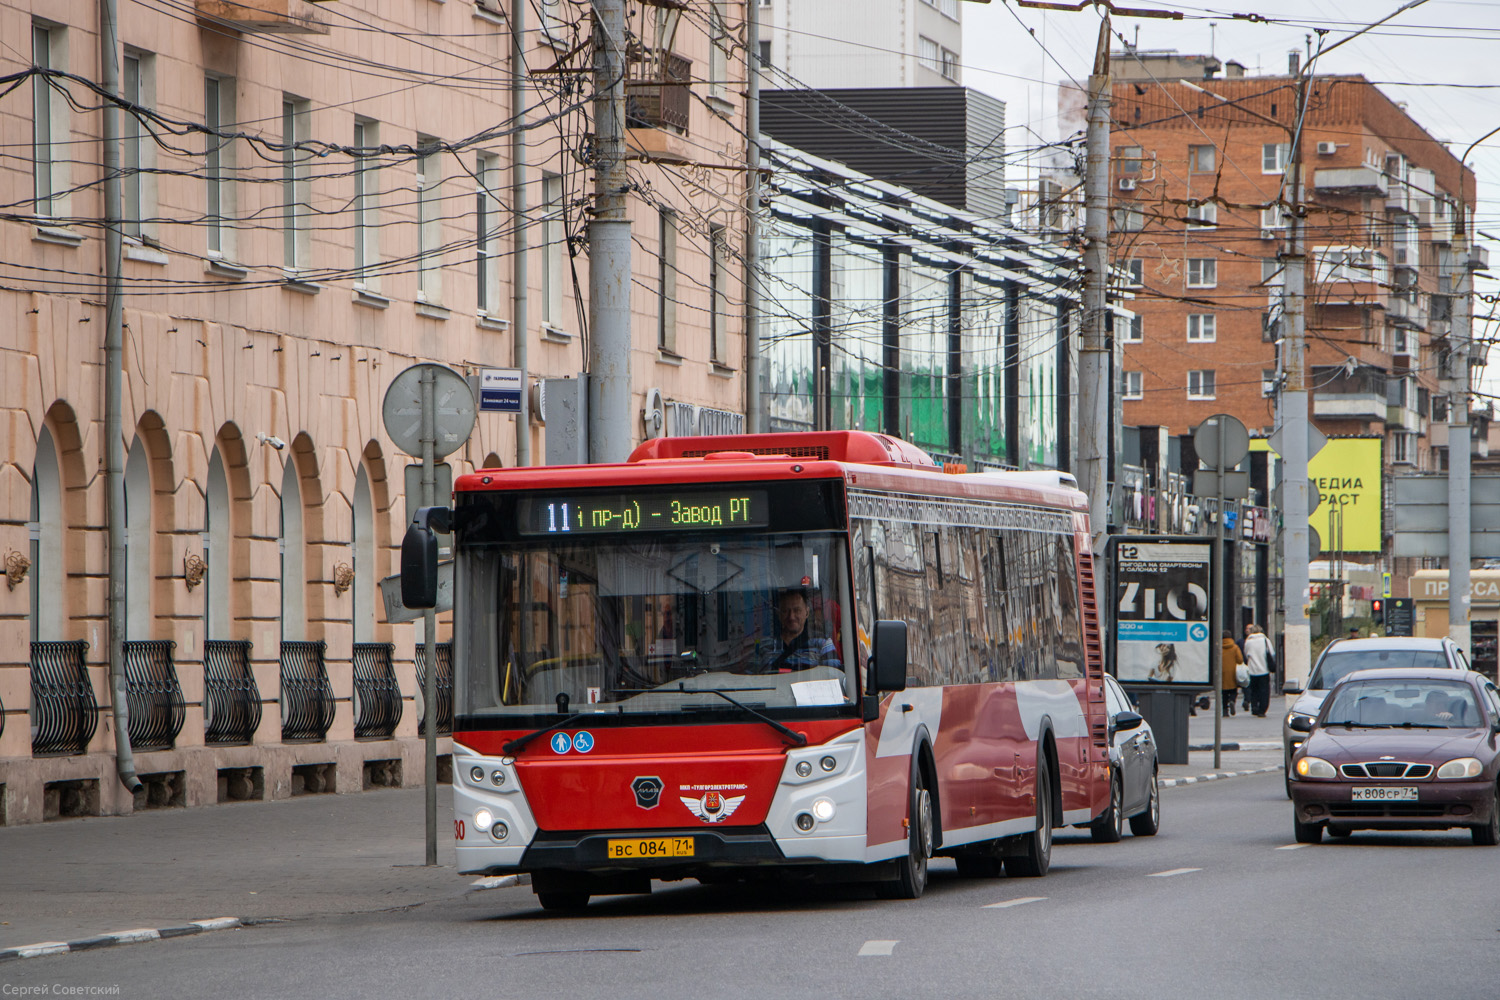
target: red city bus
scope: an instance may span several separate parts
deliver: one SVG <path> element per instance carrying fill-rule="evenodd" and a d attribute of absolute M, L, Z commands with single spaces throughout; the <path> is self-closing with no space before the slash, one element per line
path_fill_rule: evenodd
<path fill-rule="evenodd" d="M 963 473 L 898 440 L 861 431 L 658 439 L 641 446 L 625 464 L 483 470 L 457 480 L 453 507 L 420 510 L 403 547 L 403 587 L 409 607 L 430 606 L 436 591 L 436 529 L 454 532 L 454 772 L 457 863 L 465 874 L 529 873 L 543 908 L 581 908 L 592 895 L 649 892 L 651 879 L 805 878 L 873 881 L 882 897 L 916 898 L 925 887 L 930 856 L 951 856 L 965 876 L 1046 874 L 1054 827 L 1111 822 L 1108 734 L 1086 497 L 1060 473 Z"/>

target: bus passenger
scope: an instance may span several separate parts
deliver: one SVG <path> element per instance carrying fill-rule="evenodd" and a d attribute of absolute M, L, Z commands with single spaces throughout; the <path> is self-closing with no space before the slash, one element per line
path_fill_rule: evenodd
<path fill-rule="evenodd" d="M 842 668 L 834 642 L 826 637 L 812 635 L 808 626 L 809 603 L 805 590 L 790 587 L 779 594 L 776 604 L 778 627 L 776 636 L 758 641 L 754 647 L 752 672 L 767 673 L 782 673 L 822 665 Z"/>

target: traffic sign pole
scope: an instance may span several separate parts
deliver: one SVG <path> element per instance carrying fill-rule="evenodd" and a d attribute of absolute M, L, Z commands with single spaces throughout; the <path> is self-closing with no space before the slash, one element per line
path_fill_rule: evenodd
<path fill-rule="evenodd" d="M 430 608 L 424 611 L 424 659 L 426 666 L 424 682 L 425 748 L 425 767 L 426 865 L 437 866 L 436 714 L 435 610 Z M 435 372 L 429 367 L 423 370 L 420 377 L 421 413 L 422 506 L 432 506 L 435 502 L 435 478 L 434 459 L 436 432 Z"/>

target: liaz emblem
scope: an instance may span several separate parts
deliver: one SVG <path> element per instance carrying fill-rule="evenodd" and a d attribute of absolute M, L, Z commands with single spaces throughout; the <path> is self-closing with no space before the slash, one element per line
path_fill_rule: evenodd
<path fill-rule="evenodd" d="M 710 824 L 722 822 L 734 813 L 747 796 L 726 797 L 716 791 L 708 791 L 701 798 L 681 797 L 681 802 L 696 816 L 705 822 Z"/>
<path fill-rule="evenodd" d="M 663 784 L 660 778 L 655 776 L 641 776 L 634 779 L 631 786 L 637 805 L 643 809 L 654 809 L 659 803 Z"/>

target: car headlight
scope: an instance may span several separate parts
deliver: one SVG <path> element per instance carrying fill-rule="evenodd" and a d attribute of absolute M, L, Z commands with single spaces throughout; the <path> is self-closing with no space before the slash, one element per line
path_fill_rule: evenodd
<path fill-rule="evenodd" d="M 1315 718 L 1314 714 L 1305 713 L 1297 711 L 1290 711 L 1285 720 L 1285 724 L 1289 726 L 1294 719 L 1302 718 L 1310 722 Z"/>
<path fill-rule="evenodd" d="M 1315 778 L 1330 779 L 1336 777 L 1336 772 L 1332 764 L 1321 758 L 1310 756 L 1299 758 L 1295 765 L 1295 771 L 1300 778 Z"/>
<path fill-rule="evenodd" d="M 1483 765 L 1478 759 L 1471 757 L 1466 757 L 1448 761 L 1438 768 L 1436 777 L 1440 779 L 1452 779 L 1473 778 L 1479 776 L 1483 769 Z"/>

